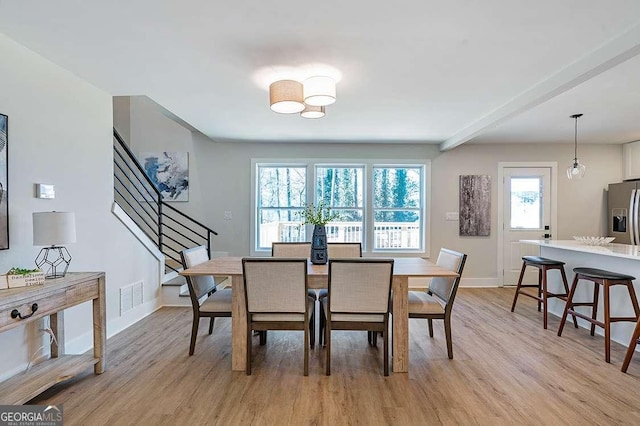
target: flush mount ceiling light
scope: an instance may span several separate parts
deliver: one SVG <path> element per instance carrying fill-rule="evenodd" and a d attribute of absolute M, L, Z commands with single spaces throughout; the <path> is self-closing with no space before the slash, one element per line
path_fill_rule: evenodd
<path fill-rule="evenodd" d="M 578 119 L 584 115 L 582 114 L 574 114 L 574 115 L 569 116 L 575 120 L 574 141 L 574 159 L 572 164 L 568 167 L 566 171 L 568 179 L 572 180 L 576 179 L 580 179 L 584 177 L 586 170 L 586 166 L 578 161 L 577 154 L 577 125 Z"/>
<path fill-rule="evenodd" d="M 274 112 L 286 114 L 299 113 L 304 118 L 320 118 L 326 115 L 325 106 L 332 104 L 336 101 L 336 79 L 332 77 L 322 74 L 315 75 L 310 74 L 314 76 L 303 79 L 304 83 L 299 82 L 297 77 L 282 79 L 273 82 L 269 85 L 270 107 Z M 307 73 L 298 73 L 298 76 L 306 74 Z"/>
<path fill-rule="evenodd" d="M 332 104 L 336 101 L 336 84 L 333 78 L 326 76 L 314 76 L 305 80 L 303 86 L 304 101 L 307 105 L 318 106 L 326 106 Z"/>
<path fill-rule="evenodd" d="M 285 114 L 298 113 L 304 110 L 305 106 L 303 100 L 303 86 L 300 82 L 292 80 L 280 80 L 274 82 L 269 86 L 270 104 L 271 109 L 275 112 Z"/>
<path fill-rule="evenodd" d="M 325 107 L 323 106 L 319 106 L 305 105 L 305 109 L 299 114 L 304 118 L 308 118 L 311 119 L 320 118 L 325 116 Z"/>

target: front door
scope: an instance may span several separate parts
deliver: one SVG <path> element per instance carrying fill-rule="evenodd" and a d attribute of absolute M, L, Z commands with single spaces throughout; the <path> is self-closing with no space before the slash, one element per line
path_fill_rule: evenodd
<path fill-rule="evenodd" d="M 551 237 L 554 230 L 551 227 L 551 209 L 552 205 L 551 182 L 551 167 L 528 168 L 522 167 L 508 167 L 504 169 L 503 192 L 503 263 L 503 285 L 516 285 L 518 280 L 522 264 L 522 257 L 528 255 L 538 255 L 539 247 L 532 245 L 518 242 L 525 239 L 538 240 Z M 532 284 L 537 282 L 537 270 L 533 268 L 527 268 L 526 283 Z"/>

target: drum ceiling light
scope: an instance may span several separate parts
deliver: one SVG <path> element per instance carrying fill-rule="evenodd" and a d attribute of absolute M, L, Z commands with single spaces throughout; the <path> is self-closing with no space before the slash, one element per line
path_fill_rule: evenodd
<path fill-rule="evenodd" d="M 333 78 L 325 76 L 314 76 L 304 80 L 304 83 L 293 80 L 279 80 L 274 82 L 269 86 L 270 104 L 271 109 L 275 112 L 285 114 L 300 113 L 303 118 L 320 118 L 325 116 L 325 106 L 332 104 L 336 101 L 336 84 Z"/>

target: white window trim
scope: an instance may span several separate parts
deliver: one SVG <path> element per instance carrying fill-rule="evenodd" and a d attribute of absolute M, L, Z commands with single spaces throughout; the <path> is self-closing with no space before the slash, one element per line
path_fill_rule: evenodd
<path fill-rule="evenodd" d="M 363 255 L 374 256 L 389 256 L 398 257 L 419 255 L 430 258 L 431 189 L 431 160 L 427 159 L 417 163 L 414 159 L 398 159 L 390 160 L 366 159 L 362 160 L 356 159 L 345 160 L 320 158 L 300 159 L 285 159 L 251 158 L 251 179 L 250 202 L 251 209 L 250 220 L 250 256 L 270 256 L 270 250 L 264 249 L 258 250 L 256 246 L 256 232 L 258 225 L 257 204 L 257 166 L 305 167 L 307 171 L 307 194 L 315 198 L 316 166 L 322 166 L 357 167 L 364 166 L 364 176 L 363 188 L 365 201 L 364 214 L 363 218 L 365 225 L 363 232 Z M 371 174 L 374 166 L 379 167 L 419 167 L 423 168 L 422 197 L 423 205 L 422 230 L 422 249 L 373 249 L 373 238 L 366 225 L 373 223 L 373 197 L 369 196 L 369 189 L 372 178 Z M 308 226 L 307 233 L 313 231 Z"/>

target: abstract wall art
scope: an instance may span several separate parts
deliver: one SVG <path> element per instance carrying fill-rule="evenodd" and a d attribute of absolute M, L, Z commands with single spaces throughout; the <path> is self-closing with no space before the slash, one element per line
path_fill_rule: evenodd
<path fill-rule="evenodd" d="M 188 152 L 163 152 L 159 153 L 140 153 L 140 161 L 147 175 L 159 191 L 165 201 L 188 201 L 189 181 Z"/>
<path fill-rule="evenodd" d="M 490 236 L 491 214 L 491 179 L 489 175 L 460 175 L 459 182 L 459 236 Z"/>
<path fill-rule="evenodd" d="M 9 248 L 9 235 L 8 212 L 8 116 L 0 113 L 0 250 L 7 249 Z"/>

